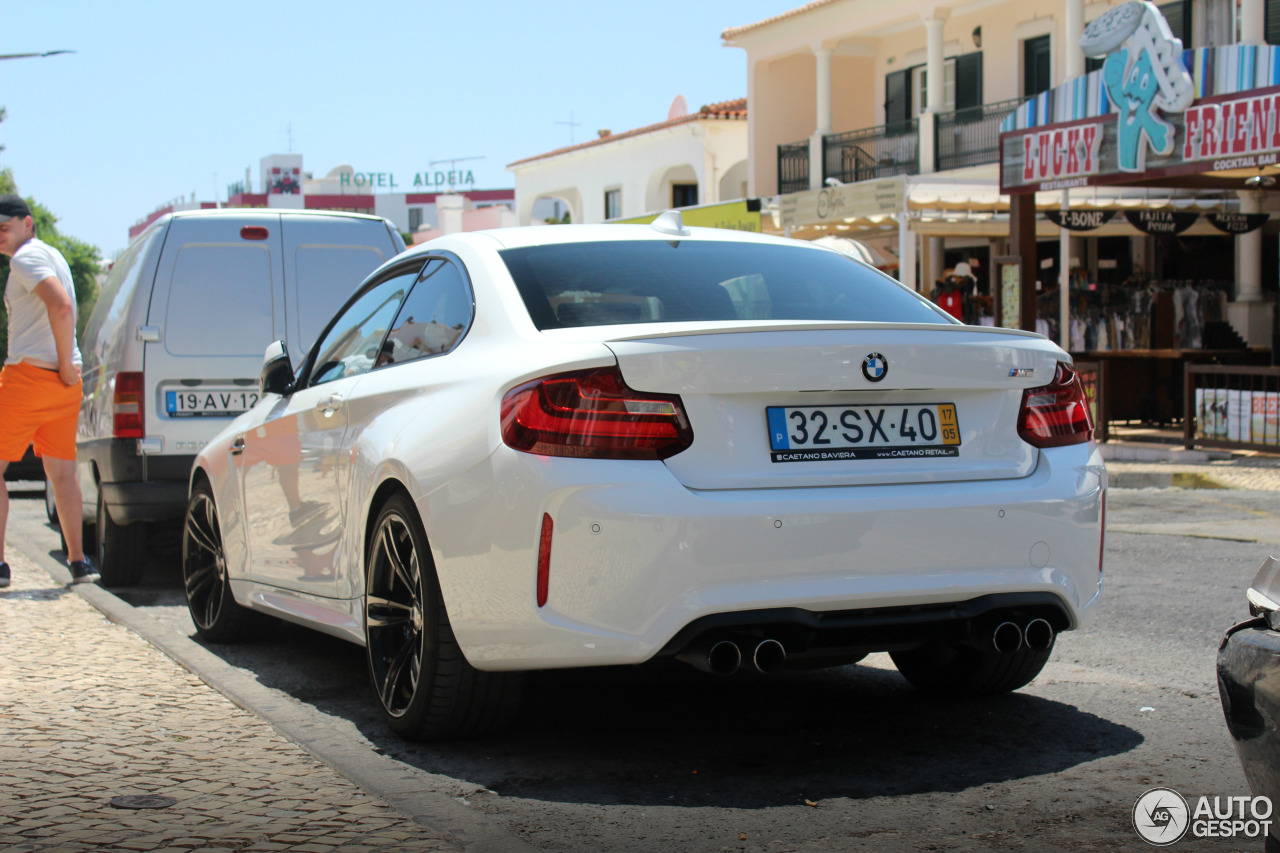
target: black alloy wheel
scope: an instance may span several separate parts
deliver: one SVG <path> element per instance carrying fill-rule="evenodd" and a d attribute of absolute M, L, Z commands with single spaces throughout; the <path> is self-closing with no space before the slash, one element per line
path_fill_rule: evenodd
<path fill-rule="evenodd" d="M 388 725 L 400 736 L 417 741 L 479 734 L 504 726 L 515 716 L 523 683 L 522 673 L 477 671 L 467 662 L 453 634 L 425 536 L 412 501 L 402 492 L 391 497 L 378 514 L 369 543 L 366 561 L 365 616 L 366 649 L 371 679 Z"/>
<path fill-rule="evenodd" d="M 385 713 L 392 718 L 403 718 L 416 695 L 421 676 L 425 626 L 424 603 L 425 593 L 420 563 L 407 521 L 398 513 L 383 513 L 373 538 L 366 602 L 366 627 L 371 675 Z"/>
<path fill-rule="evenodd" d="M 269 623 L 267 618 L 243 608 L 235 602 L 231 589 L 216 506 L 209 485 L 202 481 L 193 489 L 185 518 L 182 541 L 182 559 L 184 586 L 191 617 L 200 636 L 212 642 L 235 642 L 255 638 Z"/>

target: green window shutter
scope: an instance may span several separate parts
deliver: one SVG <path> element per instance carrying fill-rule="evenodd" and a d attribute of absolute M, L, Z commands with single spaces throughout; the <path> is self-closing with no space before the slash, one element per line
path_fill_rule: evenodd
<path fill-rule="evenodd" d="M 1184 0 L 1174 0 L 1176 1 L 1158 6 L 1159 10 L 1164 16 L 1174 37 L 1181 40 L 1184 49 L 1191 48 L 1191 18 L 1189 4 Z"/>
<path fill-rule="evenodd" d="M 1051 89 L 1051 50 L 1050 37 L 1046 35 L 1024 40 L 1024 96 L 1029 97 Z"/>
<path fill-rule="evenodd" d="M 1265 40 L 1268 45 L 1280 45 L 1280 0 L 1265 0 Z"/>
<path fill-rule="evenodd" d="M 910 92 L 910 69 L 906 69 L 885 75 L 885 125 L 892 125 L 908 121 L 911 115 Z"/>
<path fill-rule="evenodd" d="M 974 52 L 955 58 L 955 107 L 957 111 L 980 106 L 984 103 L 983 97 L 982 52 Z"/>

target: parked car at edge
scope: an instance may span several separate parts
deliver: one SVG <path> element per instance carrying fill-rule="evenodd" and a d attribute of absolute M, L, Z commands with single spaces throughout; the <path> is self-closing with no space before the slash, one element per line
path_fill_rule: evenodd
<path fill-rule="evenodd" d="M 21 459 L 8 465 L 5 470 L 4 477 L 5 481 L 44 481 L 46 477 L 41 459 L 35 455 L 33 446 L 29 445 Z"/>
<path fill-rule="evenodd" d="M 1280 803 L 1280 561 L 1267 557 L 1246 594 L 1252 619 L 1232 627 L 1221 641 L 1217 661 L 1218 687 L 1228 728 L 1253 795 L 1268 797 L 1273 806 Z M 1280 853 L 1280 821 L 1273 820 L 1265 845 L 1266 853 Z"/>
<path fill-rule="evenodd" d="M 267 350 L 259 404 L 232 422 L 199 453 L 194 470 L 182 553 L 186 593 L 198 632 L 209 641 L 233 641 L 254 635 L 266 617 L 279 617 L 365 646 L 372 682 L 389 725 L 406 738 L 438 738 L 481 732 L 512 718 L 524 670 L 630 664 L 674 657 L 711 672 L 847 663 L 886 650 L 916 687 L 946 694 L 1000 693 L 1026 685 L 1049 658 L 1057 633 L 1085 625 L 1101 592 L 1105 474 L 1083 390 L 1066 353 L 1041 336 L 1014 330 L 964 326 L 897 282 L 838 252 L 794 241 L 716 229 L 686 228 L 671 211 L 648 226 L 610 225 L 514 229 L 440 237 L 384 264 L 366 280 L 294 368 L 283 344 Z"/>
<path fill-rule="evenodd" d="M 405 248 L 401 237 L 385 219 L 357 214 L 236 209 L 178 212 L 159 218 L 113 263 L 82 340 L 84 395 L 78 435 L 78 459 L 88 532 L 96 532 L 96 562 L 107 585 L 135 584 L 142 569 L 149 522 L 183 519 L 190 471 L 197 452 L 227 421 L 253 406 L 259 396 L 257 381 L 263 347 L 280 338 L 306 348 L 364 275 Z"/>

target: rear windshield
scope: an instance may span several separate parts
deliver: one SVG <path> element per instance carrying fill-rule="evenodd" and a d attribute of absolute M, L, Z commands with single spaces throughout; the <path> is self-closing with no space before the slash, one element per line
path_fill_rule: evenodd
<path fill-rule="evenodd" d="M 822 320 L 950 324 L 951 317 L 885 276 L 838 253 L 791 246 L 732 242 L 647 240 L 556 244 L 505 250 L 500 252 L 538 329 L 637 323 L 733 320 Z"/>

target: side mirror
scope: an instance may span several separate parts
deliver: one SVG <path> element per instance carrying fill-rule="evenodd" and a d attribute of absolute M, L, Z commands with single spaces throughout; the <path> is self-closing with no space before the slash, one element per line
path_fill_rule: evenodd
<path fill-rule="evenodd" d="M 1265 618 L 1272 630 L 1280 630 L 1280 562 L 1269 555 L 1260 567 L 1247 593 L 1251 615 Z"/>
<path fill-rule="evenodd" d="M 293 376 L 293 370 L 285 341 L 275 341 L 266 348 L 260 379 L 260 390 L 262 394 L 275 394 L 282 395 L 287 394 L 292 390 Z"/>

